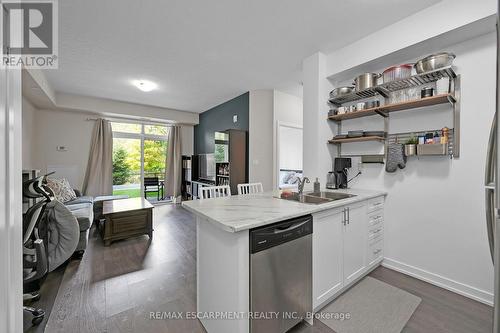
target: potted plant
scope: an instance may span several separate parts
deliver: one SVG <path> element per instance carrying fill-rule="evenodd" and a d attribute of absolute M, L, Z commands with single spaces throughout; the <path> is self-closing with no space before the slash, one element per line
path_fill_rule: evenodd
<path fill-rule="evenodd" d="M 406 141 L 405 146 L 405 155 L 407 156 L 411 156 L 416 155 L 416 147 L 418 143 L 418 140 L 416 136 L 413 135 Z"/>

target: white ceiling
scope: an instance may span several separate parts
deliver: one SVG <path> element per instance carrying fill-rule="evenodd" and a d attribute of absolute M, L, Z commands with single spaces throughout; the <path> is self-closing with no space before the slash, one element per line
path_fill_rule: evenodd
<path fill-rule="evenodd" d="M 147 0 L 65 0 L 59 2 L 59 69 L 46 71 L 47 78 L 57 92 L 76 94 L 197 112 L 202 112 L 240 94 L 253 89 L 278 89 L 300 92 L 297 86 L 300 80 L 300 66 L 304 58 L 318 51 L 330 51 L 344 46 L 374 31 L 397 21 L 441 0 L 316 0 L 312 1 L 296 0 Z M 160 89 L 146 94 L 130 84 L 132 79 L 147 79 L 158 83 Z"/>

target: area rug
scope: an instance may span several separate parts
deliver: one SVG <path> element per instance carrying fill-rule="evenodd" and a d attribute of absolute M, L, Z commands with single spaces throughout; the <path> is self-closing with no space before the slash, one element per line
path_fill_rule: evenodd
<path fill-rule="evenodd" d="M 421 299 L 405 291 L 370 277 L 366 277 L 340 296 L 333 302 L 320 311 L 321 317 L 320 321 L 332 329 L 337 333 L 400 333 L 420 303 Z"/>

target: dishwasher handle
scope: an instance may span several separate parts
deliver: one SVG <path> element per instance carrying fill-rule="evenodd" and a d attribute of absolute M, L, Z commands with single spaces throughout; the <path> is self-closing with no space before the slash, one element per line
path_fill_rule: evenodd
<path fill-rule="evenodd" d="M 252 254 L 259 252 L 292 240 L 312 234 L 313 229 L 312 216 L 309 215 L 280 222 L 272 225 L 256 228 L 250 231 L 250 245 Z"/>
<path fill-rule="evenodd" d="M 309 222 L 309 221 L 306 220 L 306 221 L 294 223 L 292 223 L 287 227 L 283 226 L 279 226 L 274 229 L 274 234 L 278 234 L 294 230 L 295 229 L 297 229 Z"/>

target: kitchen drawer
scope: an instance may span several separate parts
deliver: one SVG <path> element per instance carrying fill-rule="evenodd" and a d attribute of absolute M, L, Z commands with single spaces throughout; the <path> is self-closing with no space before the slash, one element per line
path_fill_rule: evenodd
<path fill-rule="evenodd" d="M 371 228 L 372 226 L 382 224 L 384 219 L 383 215 L 380 211 L 379 213 L 371 215 L 368 218 L 368 227 Z"/>
<path fill-rule="evenodd" d="M 375 241 L 374 240 L 382 237 L 383 235 L 383 227 L 381 224 L 380 226 L 372 228 L 368 233 L 368 238 L 369 242 Z"/>
<path fill-rule="evenodd" d="M 368 265 L 370 266 L 381 260 L 383 257 L 383 239 L 381 238 L 375 242 L 371 243 L 368 249 Z"/>
<path fill-rule="evenodd" d="M 368 203 L 367 210 L 368 214 L 370 214 L 373 212 L 380 210 L 382 210 L 384 206 L 384 197 L 380 197 L 369 201 Z"/>
<path fill-rule="evenodd" d="M 383 228 L 383 220 L 381 219 L 377 219 L 379 220 L 374 220 L 372 224 L 371 222 L 368 226 L 368 231 L 369 233 L 376 229 L 381 228 Z"/>

